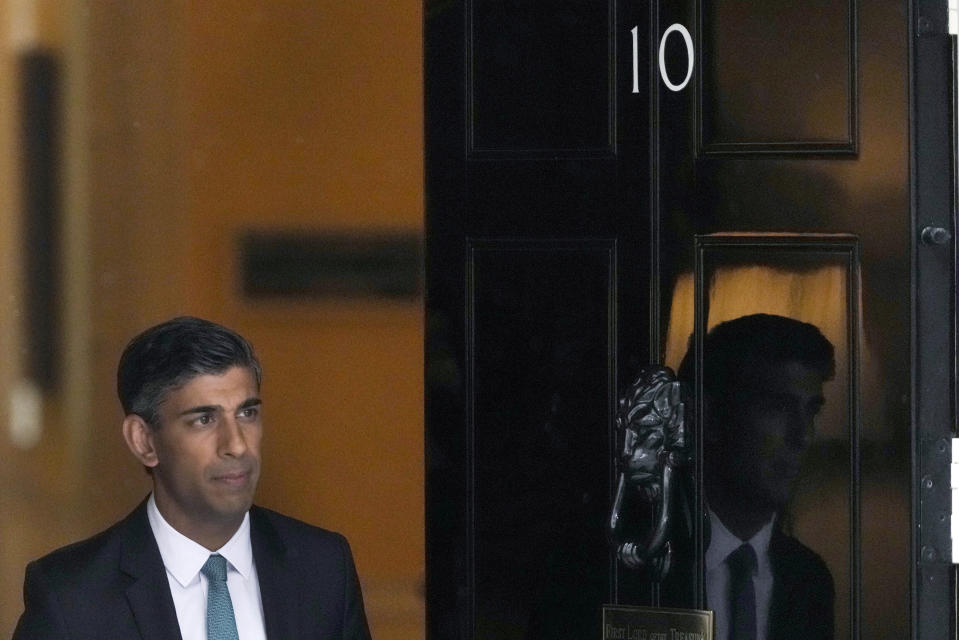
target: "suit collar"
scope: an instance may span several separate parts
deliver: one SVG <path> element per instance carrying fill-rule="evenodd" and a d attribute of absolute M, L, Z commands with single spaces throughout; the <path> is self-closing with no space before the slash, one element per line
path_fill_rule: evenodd
<path fill-rule="evenodd" d="M 179 626 L 166 572 L 157 544 L 150 527 L 145 499 L 127 518 L 117 525 L 121 532 L 122 547 L 120 558 L 120 570 L 131 578 L 131 582 L 126 591 L 126 596 L 143 640 L 181 640 Z M 255 506 L 250 509 L 250 534 L 254 559 L 259 579 L 266 631 L 269 638 L 285 638 L 296 637 L 297 619 L 296 598 L 290 598 L 290 592 L 298 586 L 291 583 L 291 565 L 296 562 L 295 553 L 288 550 L 265 510 Z"/>
<path fill-rule="evenodd" d="M 774 515 L 763 527 L 748 540 L 743 540 L 739 538 L 728 529 L 716 513 L 707 507 L 710 536 L 707 545 L 704 559 L 707 571 L 724 563 L 730 554 L 744 544 L 748 544 L 752 546 L 758 561 L 756 570 L 758 575 L 771 574 L 770 559 L 770 547 L 776 525 L 777 519 Z"/>
<path fill-rule="evenodd" d="M 198 575 L 211 554 L 210 550 L 176 530 L 162 515 L 156 505 L 155 495 L 151 494 L 147 503 L 147 511 L 149 522 L 165 568 L 169 575 L 184 588 L 198 580 Z M 220 548 L 212 551 L 225 557 L 229 564 L 245 579 L 249 578 L 253 567 L 253 560 L 250 534 L 249 513 L 247 512 L 233 536 Z"/>
<path fill-rule="evenodd" d="M 120 559 L 120 569 L 132 579 L 126 590 L 126 596 L 141 636 L 145 640 L 181 640 L 179 625 L 164 565 L 147 517 L 147 503 L 145 499 L 120 525 L 122 545 Z"/>
<path fill-rule="evenodd" d="M 290 596 L 299 586 L 291 583 L 296 572 L 291 570 L 296 560 L 294 552 L 288 550 L 270 519 L 266 510 L 253 506 L 250 511 L 250 532 L 254 559 L 259 579 L 267 638 L 286 638 L 297 637 L 297 599 Z"/>

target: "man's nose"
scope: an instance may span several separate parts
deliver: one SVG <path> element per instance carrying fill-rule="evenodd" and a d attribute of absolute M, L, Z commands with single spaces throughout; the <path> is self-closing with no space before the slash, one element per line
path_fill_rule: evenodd
<path fill-rule="evenodd" d="M 221 455 L 236 457 L 242 456 L 247 449 L 246 437 L 242 428 L 234 416 L 228 416 L 221 422 L 220 429 L 220 451 Z"/>

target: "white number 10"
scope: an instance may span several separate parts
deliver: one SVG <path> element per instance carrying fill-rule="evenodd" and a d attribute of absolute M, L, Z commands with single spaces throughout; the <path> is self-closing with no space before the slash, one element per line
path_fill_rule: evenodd
<path fill-rule="evenodd" d="M 661 39 L 658 54 L 658 64 L 661 77 L 666 87 L 675 92 L 681 91 L 690 81 L 694 67 L 694 48 L 690 33 L 683 25 L 676 23 L 666 29 Z M 687 71 L 684 79 L 678 84 L 674 84 L 669 77 L 665 64 L 665 46 L 669 35 L 674 32 L 679 32 L 685 43 L 687 51 Z M 632 76 L 633 82 L 632 93 L 639 93 L 638 50 L 638 27 L 634 27 L 631 31 L 632 39 Z"/>

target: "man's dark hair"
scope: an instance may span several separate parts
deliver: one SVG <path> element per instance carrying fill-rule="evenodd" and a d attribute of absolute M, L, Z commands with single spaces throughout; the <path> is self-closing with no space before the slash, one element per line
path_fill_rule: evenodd
<path fill-rule="evenodd" d="M 138 415 L 154 428 L 159 427 L 158 410 L 169 392 L 182 386 L 195 377 L 209 374 L 218 375 L 235 366 L 245 367 L 251 370 L 259 389 L 262 375 L 261 368 L 250 343 L 234 331 L 212 322 L 194 317 L 178 317 L 148 329 L 131 340 L 121 356 L 117 374 L 117 388 L 120 401 L 125 413 Z"/>
<path fill-rule="evenodd" d="M 834 347 L 815 325 L 782 316 L 766 314 L 753 314 L 720 323 L 706 334 L 703 346 L 703 388 L 706 393 L 717 394 L 739 388 L 751 374 L 765 366 L 797 362 L 815 371 L 825 380 L 832 379 L 835 370 Z M 692 388 L 695 381 L 695 359 L 694 338 L 690 337 L 688 350 L 679 368 L 678 377 Z"/>

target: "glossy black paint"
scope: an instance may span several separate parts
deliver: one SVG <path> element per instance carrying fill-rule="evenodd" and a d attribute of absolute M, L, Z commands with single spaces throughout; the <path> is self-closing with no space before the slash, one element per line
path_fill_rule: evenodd
<path fill-rule="evenodd" d="M 433 0 L 425 4 L 427 353 L 427 626 L 429 638 L 527 638 L 545 575 L 543 559 L 564 549 L 544 532 L 562 526 L 547 508 L 575 482 L 584 482 L 592 497 L 611 481 L 616 445 L 598 414 L 605 401 L 605 414 L 642 364 L 662 361 L 678 285 L 694 268 L 693 238 L 696 234 L 759 232 L 847 233 L 857 237 L 862 332 L 855 335 L 862 385 L 851 392 L 850 410 L 861 411 L 861 437 L 839 464 L 858 477 L 860 499 L 844 533 L 861 544 L 862 569 L 850 558 L 848 637 L 948 637 L 952 571 L 943 559 L 941 520 L 941 482 L 928 498 L 919 493 L 920 469 L 944 472 L 937 445 L 954 423 L 954 246 L 916 248 L 918 223 L 954 229 L 950 97 L 942 84 L 952 71 L 948 40 L 938 30 L 921 37 L 913 29 L 923 11 L 938 16 L 945 3 L 856 0 L 804 6 L 812 21 L 824 19 L 842 42 L 818 41 L 809 60 L 790 32 L 781 67 L 756 64 L 756 73 L 802 74 L 807 68 L 836 72 L 823 84 L 804 78 L 820 96 L 803 107 L 784 94 L 768 96 L 766 124 L 749 117 L 750 101 L 741 113 L 717 113 L 717 96 L 742 90 L 719 70 L 751 67 L 722 57 L 745 53 L 716 45 L 715 7 L 703 1 L 577 4 L 553 12 L 554 3 Z M 671 93 L 659 81 L 656 63 L 660 33 L 676 22 L 688 25 L 698 46 L 693 90 Z M 541 439 L 545 386 L 567 387 L 558 417 L 581 450 L 583 467 L 561 471 L 556 492 L 541 475 L 556 455 Z M 609 586 L 585 589 L 569 609 L 592 604 L 604 588 L 610 602 L 658 603 L 658 592 L 587 550 L 578 570 Z M 584 378 L 573 384 L 536 340 L 582 356 Z M 570 507 L 563 535 L 589 544 L 595 524 L 587 510 Z M 640 31 L 640 94 L 631 93 L 631 27 Z M 666 50 L 667 67 L 679 73 L 687 61 L 675 40 Z M 922 536 L 929 535 L 938 556 L 919 567 Z M 701 592 L 691 575 L 691 588 L 676 604 L 694 605 Z M 820 122 L 804 111 L 818 105 L 827 111 Z M 780 77 L 755 78 L 761 86 L 775 87 Z M 602 300 L 611 301 L 607 318 L 596 317 Z M 515 609 L 498 617 L 486 614 L 502 605 Z M 520 504 L 536 505 L 525 522 Z"/>

